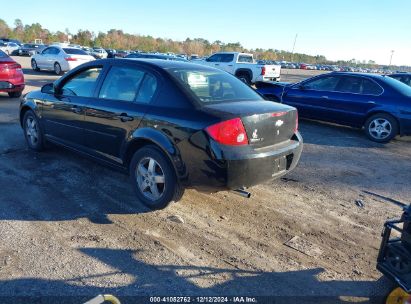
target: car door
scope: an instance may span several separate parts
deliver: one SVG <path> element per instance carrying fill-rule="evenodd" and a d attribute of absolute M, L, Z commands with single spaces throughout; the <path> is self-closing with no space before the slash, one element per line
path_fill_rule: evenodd
<path fill-rule="evenodd" d="M 323 104 L 328 120 L 343 124 L 358 126 L 362 126 L 362 125 L 367 114 L 371 109 L 377 106 L 379 97 L 383 93 L 383 89 L 374 81 L 365 77 L 352 75 L 348 76 L 344 75 L 339 82 L 333 93 L 331 98 L 323 100 Z"/>
<path fill-rule="evenodd" d="M 141 120 L 149 107 L 149 103 L 152 99 L 157 89 L 158 81 L 156 76 L 144 69 L 134 66 L 119 64 L 114 64 L 107 73 L 99 89 L 98 98 L 87 104 L 85 115 L 86 126 L 85 131 L 86 144 L 92 154 L 104 159 L 121 163 L 121 153 L 128 139 L 134 130 L 138 128 Z"/>
<path fill-rule="evenodd" d="M 221 54 L 214 54 L 205 60 L 206 65 L 213 67 L 217 67 L 218 69 L 221 59 Z"/>
<path fill-rule="evenodd" d="M 59 49 L 55 47 L 50 47 L 50 49 L 46 57 L 46 68 L 51 70 L 54 69 L 54 63 L 59 61 L 59 57 L 60 49 Z"/>
<path fill-rule="evenodd" d="M 47 69 L 49 68 L 47 64 L 48 64 L 47 59 L 48 61 L 48 56 L 49 56 L 52 49 L 51 47 L 44 49 L 42 52 L 37 55 L 34 55 L 35 57 L 36 62 L 38 67 L 42 69 Z"/>
<path fill-rule="evenodd" d="M 88 66 L 61 83 L 54 94 L 46 94 L 42 107 L 42 115 L 44 123 L 44 130 L 47 137 L 63 144 L 81 149 L 84 145 L 84 136 L 85 112 L 86 106 L 94 97 L 95 92 L 103 67 L 101 66 Z"/>
<path fill-rule="evenodd" d="M 300 116 L 316 119 L 329 120 L 327 105 L 332 98 L 334 98 L 335 93 L 335 89 L 341 79 L 337 76 L 333 75 L 328 75 L 326 76 L 319 76 L 301 83 L 302 84 L 296 84 L 285 90 L 282 99 L 283 103 L 296 107 L 299 111 Z"/>
<path fill-rule="evenodd" d="M 215 67 L 220 68 L 220 69 L 232 74 L 234 73 L 234 54 L 221 54 L 220 60 L 221 61 L 217 63 L 216 62 Z"/>

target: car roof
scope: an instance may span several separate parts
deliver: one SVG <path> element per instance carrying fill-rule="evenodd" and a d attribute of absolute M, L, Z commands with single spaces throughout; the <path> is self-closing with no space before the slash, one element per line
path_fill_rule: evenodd
<path fill-rule="evenodd" d="M 107 60 L 111 60 L 114 62 L 127 62 L 132 61 L 141 62 L 148 65 L 161 68 L 164 69 L 169 69 L 180 68 L 187 69 L 187 68 L 207 70 L 217 70 L 214 68 L 189 62 L 187 61 L 167 60 L 161 59 L 139 58 L 125 58 L 123 59 L 105 59 Z"/>
<path fill-rule="evenodd" d="M 361 76 L 371 78 L 380 79 L 386 76 L 387 75 L 383 75 L 371 73 L 350 72 L 343 72 L 335 71 L 328 74 L 336 75 L 353 76 Z M 323 75 L 327 75 L 328 73 L 326 74 L 321 74 Z"/>
<path fill-rule="evenodd" d="M 386 76 L 411 76 L 411 73 L 409 72 L 402 72 L 400 73 L 393 73 Z"/>

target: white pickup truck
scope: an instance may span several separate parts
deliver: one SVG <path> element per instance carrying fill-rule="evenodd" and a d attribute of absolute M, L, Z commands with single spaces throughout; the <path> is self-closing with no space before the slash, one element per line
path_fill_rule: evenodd
<path fill-rule="evenodd" d="M 235 52 L 220 52 L 212 55 L 204 60 L 199 61 L 195 61 L 195 63 L 214 67 L 225 71 L 234 75 L 249 85 L 257 82 L 276 81 L 280 81 L 281 65 L 271 65 L 255 64 L 252 54 Z"/>

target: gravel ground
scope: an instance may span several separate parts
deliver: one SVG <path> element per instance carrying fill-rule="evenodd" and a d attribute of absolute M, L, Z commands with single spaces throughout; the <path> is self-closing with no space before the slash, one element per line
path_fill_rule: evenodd
<path fill-rule="evenodd" d="M 181 201 L 164 210 L 152 212 L 138 204 L 126 176 L 61 148 L 53 147 L 41 154 L 27 150 L 18 121 L 18 101 L 0 94 L 0 232 L 2 239 L 0 246 L 0 296 L 78 296 L 65 299 L 72 304 L 101 293 L 113 293 L 128 303 L 134 302 L 127 296 L 144 295 L 251 295 L 284 296 L 284 303 L 295 302 L 286 297 L 307 296 L 304 302 L 345 303 L 381 303 L 390 286 L 375 269 L 383 221 L 400 215 L 401 210 L 392 200 L 408 203 L 411 196 L 411 138 L 399 138 L 385 145 L 369 142 L 359 130 L 311 121 L 301 121 L 300 127 L 305 143 L 303 155 L 297 168 L 285 178 L 252 188 L 253 196 L 247 200 L 232 193 L 224 192 L 208 195 L 188 190 Z M 28 91 L 56 79 L 51 73 L 29 71 L 29 58 L 16 58 L 25 68 Z M 315 73 L 311 71 L 285 70 L 282 81 L 297 81 Z M 286 245 L 291 239 L 306 246 L 299 251 Z M 361 200 L 364 206 L 358 206 L 355 200 Z"/>

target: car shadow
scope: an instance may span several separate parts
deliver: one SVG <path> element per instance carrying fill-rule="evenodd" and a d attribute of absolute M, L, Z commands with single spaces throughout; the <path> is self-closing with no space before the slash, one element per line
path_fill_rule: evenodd
<path fill-rule="evenodd" d="M 62 148 L 52 145 L 44 152 L 39 153 L 28 150 L 21 135 L 19 142 L 0 151 L 0 184 L 2 188 L 0 192 L 0 220 L 43 221 L 58 221 L 88 218 L 91 222 L 101 224 L 108 224 L 112 223 L 107 215 L 114 214 L 137 214 L 152 211 L 139 202 L 133 191 L 128 175 L 100 164 Z M 20 184 L 24 184 L 24 191 L 17 191 Z"/>
<path fill-rule="evenodd" d="M 320 121 L 304 119 L 300 119 L 299 129 L 303 137 L 304 143 L 327 146 L 344 147 L 374 148 L 384 148 L 388 144 L 377 143 L 370 140 L 366 137 L 363 130 L 335 124 Z M 404 138 L 396 137 L 388 145 L 393 142 L 399 142 L 407 144 L 409 138 L 403 137 Z"/>
<path fill-rule="evenodd" d="M 57 78 L 60 76 L 56 75 L 53 71 L 40 70 L 42 71 L 36 71 L 32 69 L 28 68 L 23 68 L 22 70 L 24 75 L 44 76 L 52 76 Z"/>
<path fill-rule="evenodd" d="M 100 248 L 78 248 L 79 252 L 91 259 L 87 266 L 87 272 L 92 275 L 71 277 L 64 280 L 43 279 L 31 277 L 5 280 L 0 280 L 0 296 L 6 301 L 8 296 L 13 296 L 13 303 L 18 303 L 19 297 L 30 303 L 41 298 L 41 303 L 81 303 L 99 294 L 114 294 L 121 300 L 122 304 L 142 302 L 141 296 L 214 296 L 263 297 L 261 302 L 290 303 L 358 303 L 383 303 L 385 297 L 392 286 L 385 278 L 374 281 L 319 281 L 318 276 L 325 270 L 321 268 L 281 272 L 271 272 L 256 270 L 246 270 L 235 268 L 221 268 L 191 265 L 187 266 L 174 265 L 148 264 L 140 257 L 145 250 L 131 250 Z M 65 269 L 68 265 L 50 265 L 54 267 Z M 116 283 L 121 281 L 129 284 Z M 111 271 L 104 271 L 108 267 Z"/>

